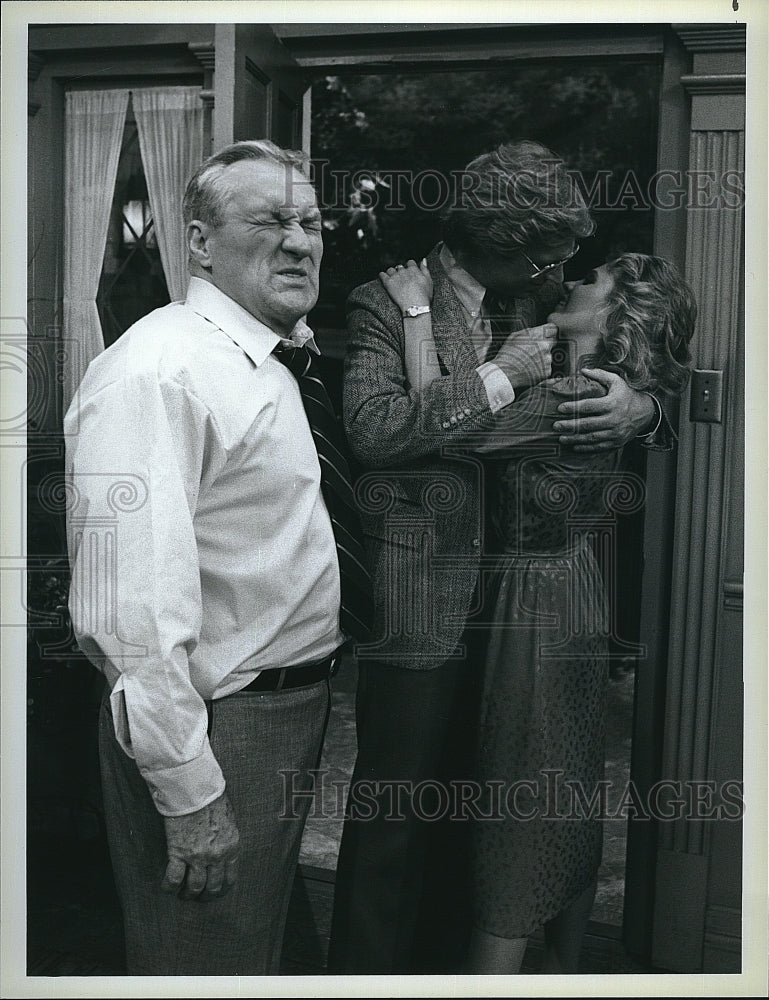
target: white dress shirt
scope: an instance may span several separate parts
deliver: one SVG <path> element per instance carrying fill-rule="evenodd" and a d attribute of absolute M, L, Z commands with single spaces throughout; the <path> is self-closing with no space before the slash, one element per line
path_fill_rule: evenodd
<path fill-rule="evenodd" d="M 206 700 L 241 690 L 258 672 L 327 658 L 344 640 L 339 628 L 340 581 L 333 531 L 320 491 L 319 463 L 296 380 L 271 353 L 281 338 L 206 280 L 191 278 L 186 302 L 167 305 L 142 319 L 92 363 L 64 421 L 68 473 L 72 480 L 68 535 L 72 579 L 70 607 L 75 633 L 84 652 L 107 676 L 118 741 L 135 760 L 162 815 L 182 815 L 203 807 L 221 794 L 225 783 L 208 741 Z M 306 341 L 310 329 L 299 323 L 291 339 Z"/>
<path fill-rule="evenodd" d="M 454 289 L 466 319 L 471 340 L 479 362 L 478 373 L 482 380 L 488 397 L 491 411 L 495 413 L 515 400 L 515 392 L 508 378 L 498 365 L 484 361 L 492 341 L 492 333 L 490 321 L 483 311 L 483 300 L 487 289 L 457 263 L 449 248 L 444 243 L 440 252 L 440 260 Z"/>

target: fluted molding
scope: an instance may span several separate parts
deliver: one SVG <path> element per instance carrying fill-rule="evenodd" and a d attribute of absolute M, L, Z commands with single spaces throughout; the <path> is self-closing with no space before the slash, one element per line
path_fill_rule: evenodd
<path fill-rule="evenodd" d="M 730 394 L 734 397 L 734 360 L 738 353 L 740 268 L 744 220 L 741 208 L 689 208 L 687 232 L 687 278 L 697 298 L 699 319 L 694 344 L 696 367 L 725 370 L 726 400 L 724 424 L 706 424 L 683 421 L 679 430 L 678 503 L 671 611 L 671 619 L 682 626 L 672 630 L 668 663 L 667 741 L 664 751 L 662 775 L 683 781 L 709 778 L 709 750 L 715 700 L 717 626 L 724 595 L 721 560 L 729 469 L 727 447 L 730 416 Z M 744 133 L 739 131 L 692 132 L 690 150 L 690 170 L 715 172 L 717 176 L 744 169 Z M 662 848 L 696 855 L 704 852 L 704 824 L 683 820 L 661 826 Z"/>

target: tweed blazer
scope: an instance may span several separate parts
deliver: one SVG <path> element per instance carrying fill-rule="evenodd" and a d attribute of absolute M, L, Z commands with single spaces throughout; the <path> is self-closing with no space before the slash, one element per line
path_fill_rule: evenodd
<path fill-rule="evenodd" d="M 440 244 L 426 258 L 434 284 L 432 311 L 433 330 L 442 376 L 420 392 L 409 385 L 404 366 L 404 332 L 401 314 L 378 279 L 354 289 L 348 300 L 348 342 L 343 383 L 343 416 L 350 447 L 362 469 L 355 485 L 374 579 L 376 619 L 372 642 L 356 648 L 359 656 L 416 669 L 431 669 L 463 652 L 457 647 L 469 616 L 477 609 L 477 584 L 484 532 L 484 463 L 473 451 L 474 439 L 479 442 L 494 419 L 478 368 L 479 363 L 459 300 L 439 259 Z M 536 326 L 553 309 L 553 287 L 544 295 L 519 302 L 525 327 Z"/>

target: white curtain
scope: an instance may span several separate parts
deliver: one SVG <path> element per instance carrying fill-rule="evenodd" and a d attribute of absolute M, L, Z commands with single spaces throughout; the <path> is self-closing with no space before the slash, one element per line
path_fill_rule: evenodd
<path fill-rule="evenodd" d="M 199 87 L 166 87 L 133 90 L 133 108 L 136 120 L 153 221 L 167 285 L 171 301 L 183 300 L 186 295 L 188 272 L 182 213 L 182 201 L 187 182 L 202 160 L 203 132 L 203 111 Z"/>
<path fill-rule="evenodd" d="M 63 378 L 63 406 L 66 411 L 91 360 L 105 348 L 96 302 L 103 261 L 129 93 L 126 89 L 125 90 L 71 91 L 66 94 L 65 121 L 63 344 L 65 351 Z"/>

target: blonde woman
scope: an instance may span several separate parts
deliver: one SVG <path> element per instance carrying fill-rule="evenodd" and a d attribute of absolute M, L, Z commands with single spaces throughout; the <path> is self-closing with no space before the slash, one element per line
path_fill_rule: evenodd
<path fill-rule="evenodd" d="M 566 285 L 567 296 L 548 317 L 562 345 L 560 373 L 520 393 L 470 449 L 485 456 L 490 517 L 498 554 L 485 617 L 491 624 L 486 658 L 478 744 L 479 795 L 473 840 L 474 911 L 468 973 L 510 974 L 519 972 L 530 934 L 545 927 L 545 973 L 574 973 L 594 897 L 602 844 L 601 820 L 585 809 L 603 776 L 608 623 L 601 575 L 589 539 L 590 525 L 611 518 L 611 486 L 618 483 L 621 448 L 579 453 L 559 444 L 552 425 L 563 400 L 603 396 L 616 378 L 641 391 L 679 393 L 686 383 L 696 311 L 693 295 L 672 264 L 660 258 L 630 252 Z M 404 320 L 407 379 L 419 391 L 441 374 L 428 312 Z M 431 304 L 432 284 L 426 265 L 412 262 L 379 274 L 387 293 L 402 307 Z"/>

